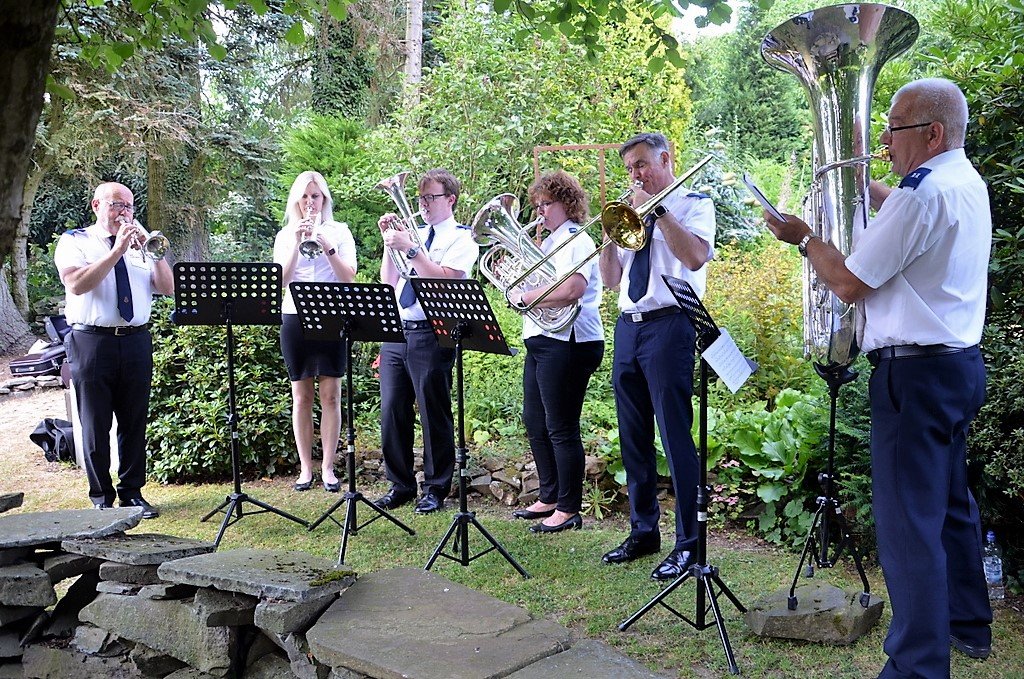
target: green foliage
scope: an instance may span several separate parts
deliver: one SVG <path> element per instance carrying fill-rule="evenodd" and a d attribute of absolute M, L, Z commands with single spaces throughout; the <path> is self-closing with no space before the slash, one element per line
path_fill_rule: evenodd
<path fill-rule="evenodd" d="M 323 114 L 332 113 L 351 118 L 358 118 L 366 112 L 368 89 L 374 69 L 365 51 L 357 43 L 351 19 L 341 22 L 332 21 L 326 16 L 321 22 L 318 46 L 311 76 L 312 90 L 312 111 Z"/>
<path fill-rule="evenodd" d="M 64 287 L 59 277 L 53 258 L 58 235 L 54 235 L 46 250 L 30 242 L 28 251 L 27 291 L 35 313 L 55 313 L 57 309 L 48 307 L 51 300 L 62 300 L 65 293 Z"/>

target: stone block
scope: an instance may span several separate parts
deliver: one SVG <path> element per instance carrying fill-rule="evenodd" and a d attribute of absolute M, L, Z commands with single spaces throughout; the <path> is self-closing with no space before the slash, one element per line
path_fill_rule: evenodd
<path fill-rule="evenodd" d="M 52 605 L 57 601 L 56 593 L 46 572 L 34 565 L 26 564 L 17 564 L 0 567 L 0 604 L 8 606 L 40 606 L 44 607 Z"/>
<path fill-rule="evenodd" d="M 251 549 L 237 549 L 190 557 L 164 563 L 159 568 L 158 573 L 162 580 L 247 594 L 261 598 L 294 601 L 307 601 L 338 592 L 350 585 L 355 573 L 346 569 L 338 569 L 330 560 L 300 552 L 281 552 Z"/>
<path fill-rule="evenodd" d="M 71 643 L 71 647 L 78 651 L 87 655 L 110 657 L 124 655 L 128 649 L 118 641 L 118 639 L 107 631 L 93 625 L 83 624 L 76 627 Z"/>
<path fill-rule="evenodd" d="M 111 658 L 85 655 L 70 648 L 54 648 L 40 644 L 32 644 L 26 648 L 22 661 L 25 679 L 141 679 L 141 674 L 123 657 L 115 657 Z"/>
<path fill-rule="evenodd" d="M 656 674 L 641 664 L 619 653 L 604 643 L 594 640 L 583 640 L 573 645 L 571 649 L 547 657 L 509 675 L 508 679 L 533 679 L 539 677 L 546 679 L 573 679 L 585 677 L 589 679 L 668 679 L 667 675 Z"/>
<path fill-rule="evenodd" d="M 310 652 L 309 645 L 305 635 L 297 633 L 282 635 L 268 635 L 276 644 L 286 652 L 292 674 L 299 679 L 326 679 L 331 671 L 331 667 L 322 662 Z"/>
<path fill-rule="evenodd" d="M 846 591 L 826 583 L 816 583 L 798 586 L 795 593 L 798 600 L 797 610 L 788 610 L 788 588 L 782 589 L 752 604 L 745 615 L 744 620 L 753 633 L 759 636 L 806 640 L 819 643 L 848 644 L 862 636 L 876 624 L 881 617 L 883 601 L 872 594 L 867 609 L 860 604 L 860 590 Z"/>
<path fill-rule="evenodd" d="M 85 573 L 72 583 L 68 590 L 53 609 L 50 616 L 50 622 L 45 631 L 46 636 L 63 637 L 70 636 L 78 622 L 79 611 L 96 598 L 96 588 L 99 582 L 98 570 L 93 570 Z"/>
<path fill-rule="evenodd" d="M 61 545 L 65 551 L 89 556 L 128 565 L 158 565 L 166 561 L 213 552 L 216 546 L 212 543 L 161 534 L 140 534 L 112 535 L 101 538 L 65 540 Z"/>
<path fill-rule="evenodd" d="M 20 635 L 14 631 L 6 630 L 0 632 L 0 659 L 4 659 L 8 660 L 22 656 L 24 652 L 20 642 Z"/>
<path fill-rule="evenodd" d="M 101 580 L 140 585 L 156 584 L 160 582 L 155 565 L 140 565 L 126 564 L 109 561 L 105 561 L 100 564 L 99 572 Z"/>
<path fill-rule="evenodd" d="M 0 513 L 6 512 L 12 509 L 22 506 L 24 498 L 24 493 L 20 492 L 15 493 L 6 493 L 0 494 Z"/>
<path fill-rule="evenodd" d="M 101 594 L 79 613 L 80 620 L 102 627 L 125 639 L 140 643 L 167 654 L 201 671 L 218 676 L 225 676 L 229 670 L 236 637 L 234 629 L 230 627 L 208 627 L 200 621 L 191 604 L 187 602 L 172 600 L 159 601 L 144 598 Z"/>
<path fill-rule="evenodd" d="M 96 589 L 97 593 L 124 595 L 135 595 L 141 588 L 141 586 L 118 582 L 105 581 L 101 581 L 96 584 Z"/>
<path fill-rule="evenodd" d="M 192 599 L 197 591 L 195 586 L 172 583 L 160 582 L 162 583 L 142 587 L 138 592 L 138 596 L 157 600 L 164 599 Z"/>
<path fill-rule="evenodd" d="M 403 568 L 372 573 L 361 578 L 334 603 L 307 632 L 310 649 L 318 660 L 332 667 L 341 667 L 374 677 L 473 679 L 504 676 L 569 647 L 570 631 L 554 622 L 535 619 L 525 610 L 450 581 L 439 575 L 419 569 Z"/>
<path fill-rule="evenodd" d="M 61 553 L 44 559 L 42 566 L 49 576 L 52 583 L 56 584 L 61 581 L 72 577 L 76 577 L 88 571 L 98 569 L 101 563 L 99 560 L 76 554 Z"/>
<path fill-rule="evenodd" d="M 247 668 L 245 675 L 246 679 L 278 679 L 291 676 L 292 672 L 288 661 L 276 654 L 269 654 L 262 657 Z"/>
<path fill-rule="evenodd" d="M 15 564 L 28 562 L 35 551 L 34 547 L 20 547 L 0 550 L 0 566 L 5 566 Z"/>
<path fill-rule="evenodd" d="M 26 606 L 0 606 L 0 628 L 8 626 L 12 623 L 23 619 L 33 615 L 42 610 L 42 607 Z"/>
<path fill-rule="evenodd" d="M 173 657 L 150 648 L 146 645 L 137 643 L 128 653 L 129 660 L 145 677 L 163 677 L 177 670 L 187 667 L 184 663 Z"/>
<path fill-rule="evenodd" d="M 214 589 L 204 588 L 197 591 L 194 598 L 194 609 L 200 622 L 208 627 L 252 625 L 254 620 L 254 613 L 257 607 L 258 600 L 250 596 L 233 592 L 224 592 Z"/>
<path fill-rule="evenodd" d="M 305 632 L 309 627 L 336 598 L 336 594 L 332 593 L 323 597 L 305 602 L 296 602 L 265 600 L 260 602 L 256 607 L 254 621 L 255 625 L 266 632 L 274 634 L 286 634 L 292 632 Z"/>
<path fill-rule="evenodd" d="M 0 549 L 43 546 L 69 539 L 107 536 L 133 528 L 142 520 L 142 510 L 138 508 L 112 508 L 99 511 L 94 509 L 84 510 L 63 510 L 6 515 L 0 516 Z"/>

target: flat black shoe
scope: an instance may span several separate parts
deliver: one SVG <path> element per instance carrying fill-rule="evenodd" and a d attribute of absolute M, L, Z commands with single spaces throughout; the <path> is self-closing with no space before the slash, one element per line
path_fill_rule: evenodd
<path fill-rule="evenodd" d="M 137 507 L 143 509 L 142 516 L 143 519 L 153 519 L 159 517 L 159 511 L 145 500 L 141 497 L 121 500 L 121 507 Z"/>
<path fill-rule="evenodd" d="M 971 658 L 983 660 L 988 658 L 991 652 L 991 646 L 973 645 L 969 644 L 950 634 L 950 643 L 952 647 Z"/>
<path fill-rule="evenodd" d="M 660 551 L 660 535 L 653 535 L 649 537 L 636 537 L 630 536 L 618 547 L 603 555 L 602 560 L 606 563 L 611 564 L 627 562 Z"/>
<path fill-rule="evenodd" d="M 325 481 L 323 483 L 324 490 L 331 493 L 338 493 L 340 490 L 340 481 L 333 482 L 333 483 Z"/>
<path fill-rule="evenodd" d="M 428 514 L 442 509 L 444 505 L 444 499 L 431 492 L 427 492 L 417 501 L 414 512 L 418 514 Z"/>
<path fill-rule="evenodd" d="M 387 493 L 374 502 L 380 508 L 389 510 L 397 508 L 408 503 L 415 498 L 415 492 L 405 492 L 392 487 Z"/>
<path fill-rule="evenodd" d="M 542 522 L 535 524 L 530 527 L 530 531 L 534 533 L 555 533 L 567 530 L 574 530 L 581 529 L 583 525 L 583 520 L 579 514 L 575 514 L 568 519 L 559 524 L 553 525 L 547 525 Z"/>
<path fill-rule="evenodd" d="M 553 507 L 551 510 L 541 511 L 532 511 L 528 509 L 522 509 L 516 510 L 511 514 L 515 518 L 519 518 L 529 520 L 534 520 L 546 518 L 552 516 L 555 510 Z"/>
<path fill-rule="evenodd" d="M 298 492 L 307 491 L 311 489 L 312 485 L 312 479 L 307 482 L 301 482 L 303 483 L 298 482 L 294 484 L 294 490 Z"/>
<path fill-rule="evenodd" d="M 693 553 L 688 550 L 673 549 L 669 554 L 651 573 L 651 578 L 658 581 L 673 580 L 684 574 L 693 562 L 694 558 Z"/>

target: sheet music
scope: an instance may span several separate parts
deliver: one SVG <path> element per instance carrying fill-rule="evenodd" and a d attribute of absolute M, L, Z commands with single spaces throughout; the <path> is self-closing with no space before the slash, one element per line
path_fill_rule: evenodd
<path fill-rule="evenodd" d="M 777 219 L 781 221 L 788 221 L 767 198 L 759 188 L 752 180 L 747 173 L 744 173 L 742 180 L 748 189 L 754 196 L 766 211 L 773 215 Z"/>
<path fill-rule="evenodd" d="M 736 393 L 740 388 L 753 373 L 752 365 L 741 352 L 725 328 L 720 328 L 721 335 L 700 355 L 715 372 L 732 393 Z"/>

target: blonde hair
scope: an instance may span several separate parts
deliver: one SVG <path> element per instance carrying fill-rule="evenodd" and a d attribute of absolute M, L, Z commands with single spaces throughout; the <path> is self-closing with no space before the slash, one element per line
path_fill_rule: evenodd
<path fill-rule="evenodd" d="M 333 200 L 325 178 L 318 171 L 304 171 L 297 176 L 292 185 L 287 198 L 285 221 L 287 225 L 300 221 L 306 216 L 301 206 L 301 199 L 309 183 L 314 183 L 323 195 L 323 206 L 321 212 L 321 222 L 333 221 Z"/>

